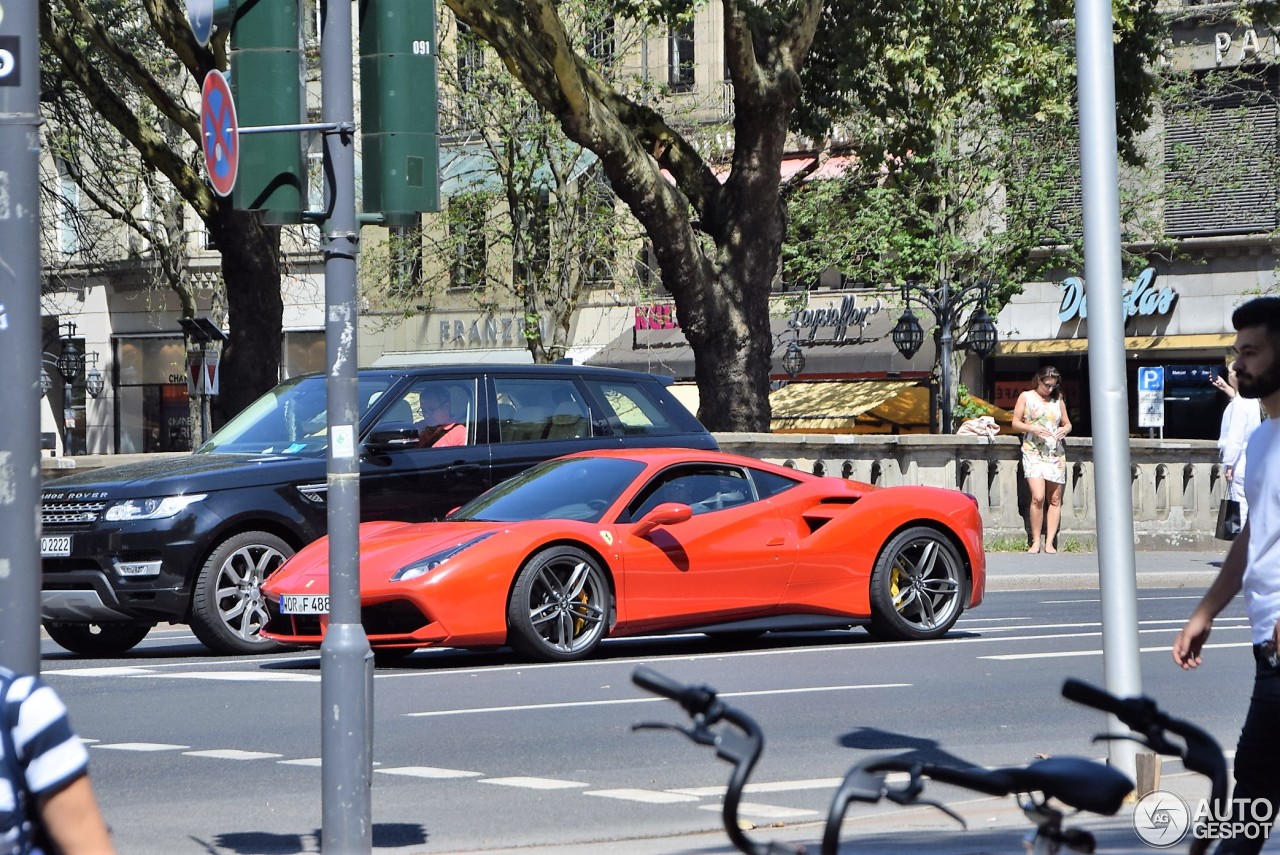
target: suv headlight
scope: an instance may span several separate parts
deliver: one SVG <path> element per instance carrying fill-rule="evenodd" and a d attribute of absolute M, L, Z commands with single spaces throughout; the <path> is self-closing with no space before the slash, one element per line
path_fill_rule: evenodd
<path fill-rule="evenodd" d="M 391 577 L 391 581 L 405 581 L 419 577 L 435 569 L 464 550 L 492 536 L 495 532 L 487 532 L 457 545 L 441 551 L 412 563 L 401 568 Z"/>
<path fill-rule="evenodd" d="M 204 499 L 207 494 L 191 494 L 156 498 L 134 499 L 117 502 L 106 510 L 105 517 L 106 521 L 130 521 L 166 519 L 177 515 L 191 505 Z"/>

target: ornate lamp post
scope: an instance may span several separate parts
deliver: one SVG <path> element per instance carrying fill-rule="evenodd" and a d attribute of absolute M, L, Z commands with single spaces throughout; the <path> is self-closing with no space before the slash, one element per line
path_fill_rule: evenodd
<path fill-rule="evenodd" d="M 42 395 L 46 396 L 55 386 L 47 368 L 52 365 L 63 382 L 64 452 L 69 455 L 77 453 L 72 431 L 76 422 L 74 399 L 74 383 L 81 374 L 85 375 L 84 385 L 87 393 L 95 399 L 105 390 L 105 379 L 96 366 L 99 355 L 95 352 L 85 355 L 75 343 L 76 323 L 64 321 L 58 328 L 61 353 L 55 357 L 46 350 L 42 353 L 42 362 L 40 384 Z M 86 364 L 91 367 L 85 372 Z"/>
<path fill-rule="evenodd" d="M 968 323 L 969 339 L 961 346 L 971 349 L 984 359 L 993 351 L 998 341 L 998 334 L 994 323 L 985 308 L 991 283 L 985 282 L 954 290 L 949 280 L 943 280 L 934 288 L 909 282 L 902 284 L 904 311 L 891 334 L 895 347 L 909 360 L 924 342 L 924 329 L 911 308 L 912 301 L 925 307 L 936 319 L 940 329 L 939 348 L 942 409 L 941 433 L 952 433 L 952 411 L 951 364 L 953 348 L 954 330 L 965 310 L 971 310 Z"/>

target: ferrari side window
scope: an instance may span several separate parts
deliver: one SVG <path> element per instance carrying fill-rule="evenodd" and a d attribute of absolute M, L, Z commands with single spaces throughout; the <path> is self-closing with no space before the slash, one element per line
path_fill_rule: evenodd
<path fill-rule="evenodd" d="M 723 467 L 684 467 L 662 473 L 643 490 L 632 503 L 630 521 L 638 520 L 659 504 L 672 502 L 689 505 L 695 515 L 742 505 L 754 500 L 751 484 L 742 470 Z"/>
<path fill-rule="evenodd" d="M 765 499 L 783 492 L 797 485 L 798 481 L 770 472 L 751 468 L 750 473 L 760 498 Z"/>

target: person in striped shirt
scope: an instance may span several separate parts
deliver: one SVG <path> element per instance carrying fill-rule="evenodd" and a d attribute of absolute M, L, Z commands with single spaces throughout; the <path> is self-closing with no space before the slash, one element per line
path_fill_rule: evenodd
<path fill-rule="evenodd" d="M 88 752 L 71 728 L 64 705 L 53 689 L 34 676 L 19 676 L 0 666 L 0 855 L 43 855 L 45 840 L 51 851 L 71 855 L 114 855 L 114 847 L 87 775 Z"/>

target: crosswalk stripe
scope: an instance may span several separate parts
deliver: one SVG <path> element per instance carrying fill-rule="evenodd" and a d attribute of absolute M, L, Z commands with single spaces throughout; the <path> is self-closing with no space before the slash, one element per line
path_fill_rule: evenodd
<path fill-rule="evenodd" d="M 583 788 L 589 786 L 587 783 L 554 779 L 533 777 L 513 776 L 514 777 L 490 778 L 482 778 L 480 783 L 531 789 L 544 790 Z"/>
<path fill-rule="evenodd" d="M 184 756 L 203 757 L 214 759 L 247 760 L 283 757 L 283 755 L 275 753 L 250 751 L 235 749 L 212 749 L 208 750 L 184 751 Z"/>
<path fill-rule="evenodd" d="M 1073 651 L 1056 651 L 1036 653 L 1010 654 L 983 656 L 977 658 L 988 660 L 1007 661 L 1095 656 L 1103 656 L 1103 650 L 1098 649 Z M 1217 649 L 1247 647 L 1252 647 L 1252 642 L 1232 642 L 1230 643 L 1206 644 L 1203 649 Z M 1151 647 L 1144 647 L 1139 649 L 1140 653 L 1169 652 L 1169 644 Z"/>
<path fill-rule="evenodd" d="M 815 810 L 790 808 L 771 805 L 744 802 L 739 805 L 738 816 L 775 820 L 814 816 L 818 816 L 819 812 Z M 698 809 L 717 812 L 722 810 L 722 805 L 701 805 Z"/>
<path fill-rule="evenodd" d="M 375 770 L 381 773 L 402 776 L 435 779 L 448 779 L 481 777 L 484 773 L 471 771 L 425 766 L 407 766 L 386 768 Z"/>
<path fill-rule="evenodd" d="M 127 742 L 123 743 L 98 744 L 91 746 L 96 749 L 125 751 L 154 752 L 190 749 L 190 745 L 138 742 Z"/>
<path fill-rule="evenodd" d="M 652 804 L 666 804 L 684 802 L 697 802 L 698 798 L 692 795 L 682 795 L 671 791 L 666 792 L 650 790 L 621 788 L 623 789 L 616 789 L 589 791 L 584 792 L 583 795 L 593 796 Z"/>

